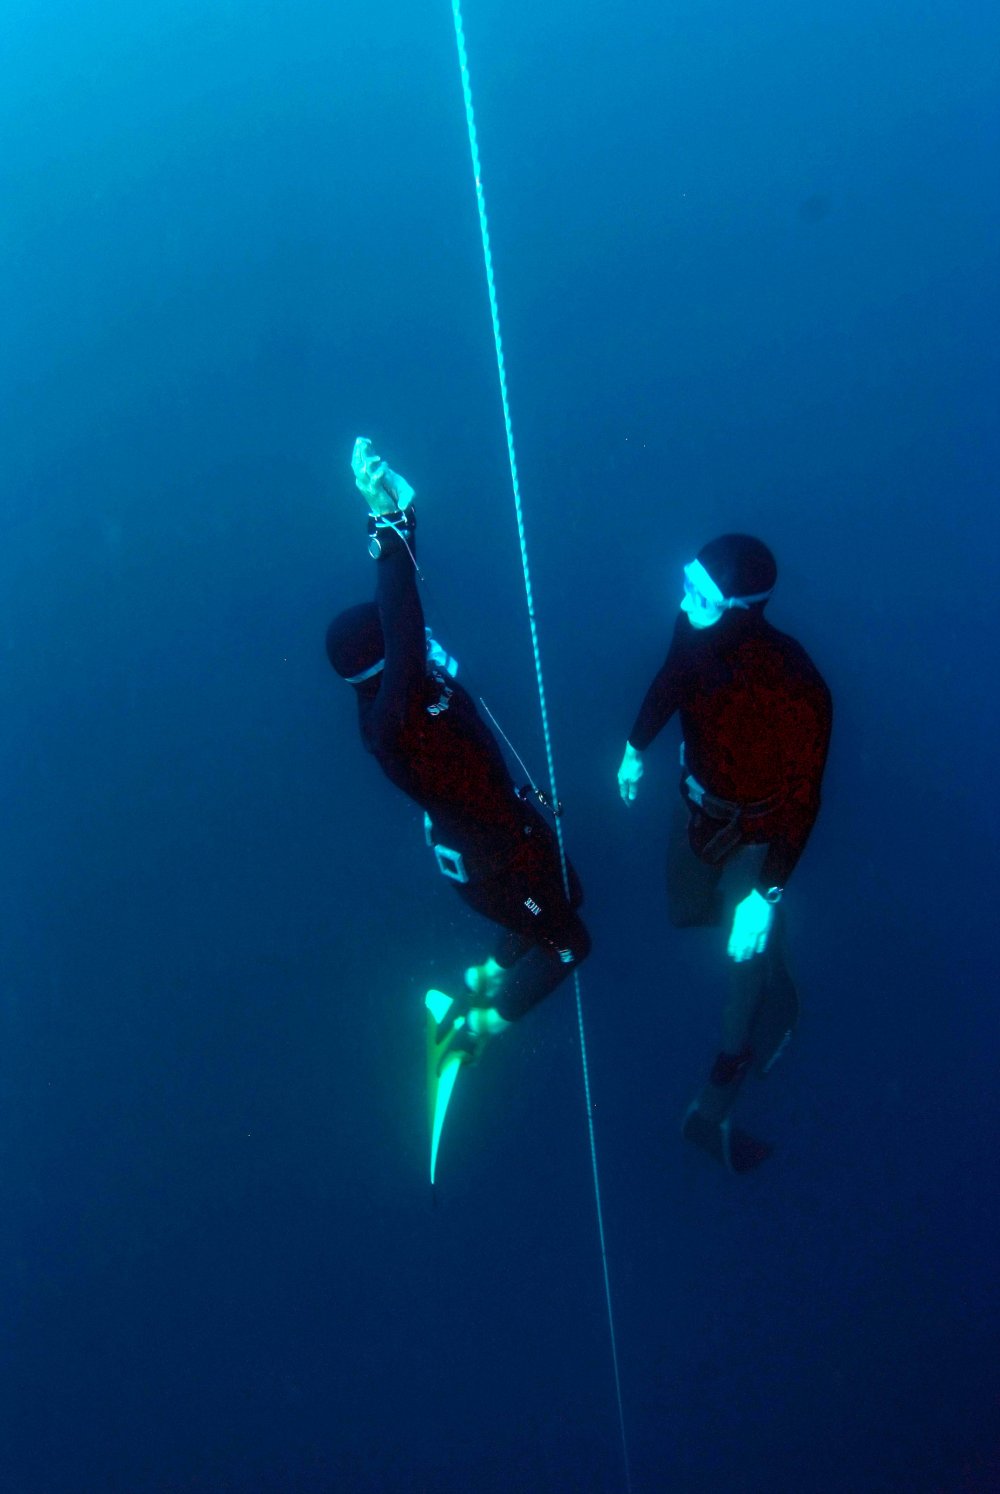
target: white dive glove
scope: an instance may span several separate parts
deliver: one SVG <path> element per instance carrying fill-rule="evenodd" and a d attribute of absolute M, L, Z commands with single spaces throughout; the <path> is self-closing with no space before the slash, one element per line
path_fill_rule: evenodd
<path fill-rule="evenodd" d="M 373 514 L 380 516 L 407 509 L 412 503 L 415 496 L 414 489 L 405 479 L 395 472 L 377 455 L 372 451 L 372 441 L 368 438 L 358 437 L 355 442 L 351 462 L 357 488 L 363 494 Z"/>
<path fill-rule="evenodd" d="M 644 773 L 642 755 L 630 743 L 626 743 L 625 752 L 618 773 L 618 784 L 621 797 L 626 804 L 632 803 L 637 795 L 638 784 Z"/>
<path fill-rule="evenodd" d="M 764 952 L 775 914 L 775 908 L 754 888 L 736 907 L 727 952 L 734 961 L 742 962 Z"/>

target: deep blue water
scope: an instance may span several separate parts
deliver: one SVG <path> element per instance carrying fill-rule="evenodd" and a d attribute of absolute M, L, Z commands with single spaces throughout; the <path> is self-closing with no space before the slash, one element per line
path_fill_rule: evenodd
<path fill-rule="evenodd" d="M 572 995 L 561 991 L 462 1082 L 433 1210 L 426 1182 L 421 993 L 487 952 L 490 933 L 430 874 L 417 811 L 378 777 L 322 651 L 327 617 L 373 585 L 347 459 L 355 434 L 368 433 L 419 489 L 428 616 L 534 765 L 542 750 L 450 7 L 371 1 L 72 6 L 38 0 L 3 17 L 0 607 L 3 833 L 0 948 L 0 1488 L 7 1494 L 616 1494 L 624 1488 Z M 466 21 L 564 823 L 596 945 L 582 982 L 625 1410 L 635 1494 L 984 1494 L 999 1487 L 995 958 L 997 518 L 998 13 L 993 5 L 656 3 L 612 7 L 469 2 Z M 637 704 L 666 647 L 683 562 L 714 532 L 760 532 L 782 566 L 771 618 L 804 642 L 834 689 L 837 715 L 823 814 L 787 897 L 806 1015 L 794 1051 L 744 1108 L 777 1155 L 757 1176 L 729 1179 L 679 1143 L 678 1120 L 719 1042 L 720 964 L 710 938 L 666 927 L 661 862 L 675 775 L 673 729 L 652 750 L 639 804 L 625 812 L 614 775 Z"/>

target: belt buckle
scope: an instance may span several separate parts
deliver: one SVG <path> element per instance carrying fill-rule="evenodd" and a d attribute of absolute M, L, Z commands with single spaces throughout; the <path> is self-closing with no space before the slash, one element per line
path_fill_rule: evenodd
<path fill-rule="evenodd" d="M 685 780 L 685 786 L 688 792 L 688 796 L 695 804 L 699 809 L 703 805 L 705 790 L 695 778 L 688 776 Z"/>

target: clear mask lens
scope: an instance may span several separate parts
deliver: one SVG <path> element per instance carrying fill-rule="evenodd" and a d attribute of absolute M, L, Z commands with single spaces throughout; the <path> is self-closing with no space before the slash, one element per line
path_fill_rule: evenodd
<path fill-rule="evenodd" d="M 725 610 L 725 600 L 710 576 L 698 562 L 694 561 L 684 567 L 684 596 L 680 605 L 695 628 L 707 628 L 720 620 Z"/>

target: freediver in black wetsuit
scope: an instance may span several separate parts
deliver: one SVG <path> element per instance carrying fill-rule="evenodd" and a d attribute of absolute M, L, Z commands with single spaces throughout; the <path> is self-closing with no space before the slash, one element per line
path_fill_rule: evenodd
<path fill-rule="evenodd" d="M 494 956 L 465 972 L 464 991 L 456 992 L 447 1021 L 453 1046 L 474 1058 L 486 1040 L 519 1019 L 551 993 L 590 952 L 590 936 L 577 913 L 583 894 L 575 872 L 569 867 L 571 897 L 565 897 L 557 841 L 547 822 L 516 790 L 496 741 L 455 674 L 456 667 L 427 631 L 416 581 L 415 540 L 416 517 L 411 486 L 370 451 L 371 443 L 361 438 L 356 445 L 353 464 L 357 485 L 369 503 L 369 552 L 375 561 L 377 599 L 342 611 L 327 629 L 327 653 L 334 670 L 355 689 L 361 738 L 388 778 L 424 810 L 427 839 L 440 870 L 466 903 L 504 929 Z"/>
<path fill-rule="evenodd" d="M 714 925 L 730 920 L 731 989 L 723 1020 L 723 1046 L 702 1089 L 685 1116 L 684 1135 L 735 1171 L 746 1171 L 764 1159 L 771 1149 L 731 1126 L 730 1113 L 747 1072 L 766 1073 L 793 1034 L 799 1003 L 785 963 L 782 897 L 817 816 L 832 721 L 831 693 L 799 643 L 773 628 L 762 614 L 778 577 L 773 555 L 760 541 L 744 535 L 724 535 L 708 544 L 685 569 L 685 593 L 666 661 L 650 685 L 628 739 L 618 778 L 622 799 L 631 804 L 643 773 L 642 754 L 676 711 L 682 720 L 681 793 L 669 845 L 667 871 L 669 916 L 676 927 Z"/>

